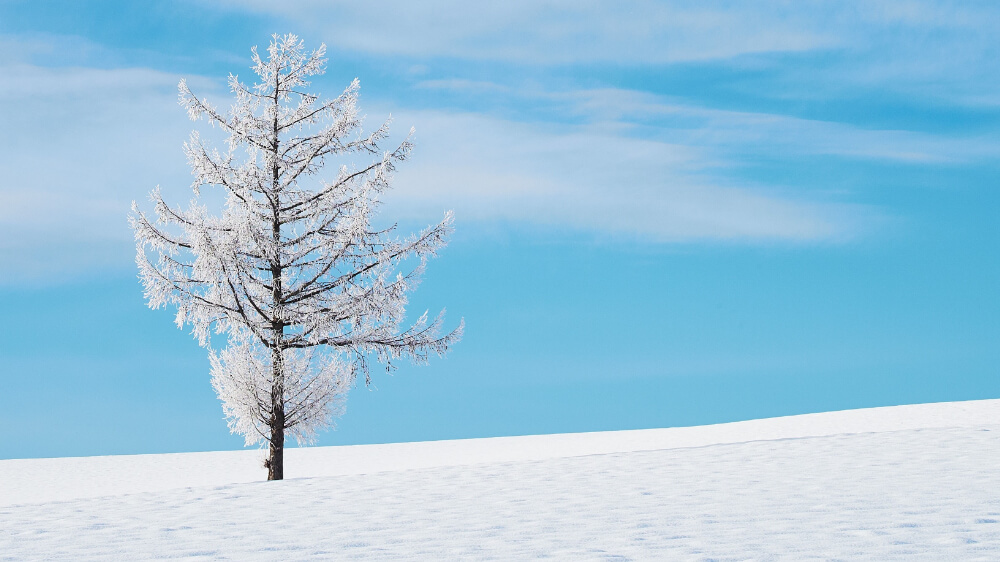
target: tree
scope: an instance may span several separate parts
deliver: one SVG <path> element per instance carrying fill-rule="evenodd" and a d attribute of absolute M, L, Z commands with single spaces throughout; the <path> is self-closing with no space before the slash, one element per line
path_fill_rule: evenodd
<path fill-rule="evenodd" d="M 360 375 L 370 384 L 369 363 L 373 358 L 391 370 L 404 357 L 423 364 L 431 353 L 442 355 L 461 337 L 464 322 L 451 332 L 442 333 L 444 311 L 430 322 L 426 312 L 410 326 L 403 325 L 408 293 L 414 290 L 428 258 L 445 245 L 453 224 L 450 211 L 440 223 L 402 240 L 395 236 L 395 226 L 379 230 L 370 223 L 398 163 L 409 157 L 412 133 L 394 150 L 383 152 L 378 145 L 387 139 L 389 122 L 364 135 L 357 107 L 359 84 L 356 78 L 339 97 L 325 101 L 305 91 L 309 78 L 325 72 L 325 46 L 307 53 L 300 38 L 274 35 L 265 61 L 252 49 L 253 70 L 260 82 L 249 87 L 232 74 L 227 81 L 236 101 L 225 114 L 193 94 L 183 80 L 179 83 L 180 101 L 193 121 L 205 118 L 226 135 L 225 150 L 211 149 L 195 130 L 184 147 L 192 172 L 194 197 L 186 210 L 165 203 L 158 187 L 150 193 L 157 217 L 151 221 L 133 201 L 129 222 L 135 232 L 139 273 L 150 308 L 176 305 L 178 328 L 189 323 L 198 342 L 209 351 L 212 380 L 232 432 L 244 435 L 247 444 L 268 443 L 268 479 L 283 479 L 283 455 L 286 432 L 307 444 L 340 413 L 346 394 Z M 373 159 L 365 166 L 342 163 L 332 181 L 322 182 L 316 177 L 328 161 L 360 156 Z M 226 198 L 217 217 L 199 197 L 205 186 L 221 187 Z M 211 345 L 211 333 L 226 335 L 226 347 L 217 352 Z"/>

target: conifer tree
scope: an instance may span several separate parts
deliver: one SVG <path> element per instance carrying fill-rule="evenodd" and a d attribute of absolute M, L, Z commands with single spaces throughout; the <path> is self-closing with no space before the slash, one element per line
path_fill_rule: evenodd
<path fill-rule="evenodd" d="M 133 201 L 130 223 L 135 233 L 139 273 L 150 308 L 176 305 L 178 328 L 189 323 L 198 342 L 209 350 L 212 384 L 220 399 L 231 430 L 244 436 L 247 444 L 266 443 L 268 479 L 282 479 L 285 434 L 307 443 L 339 414 L 346 395 L 359 376 L 370 384 L 370 361 L 375 360 L 391 369 L 401 357 L 424 363 L 430 354 L 443 355 L 461 336 L 463 325 L 444 333 L 443 312 L 430 321 L 426 312 L 411 325 L 403 325 L 408 294 L 415 288 L 428 258 L 444 247 L 453 224 L 450 211 L 439 223 L 405 239 L 397 237 L 393 228 L 376 229 L 371 221 L 398 165 L 411 151 L 410 136 L 389 152 L 379 147 L 388 137 L 388 121 L 370 133 L 363 133 L 357 106 L 359 83 L 355 79 L 339 97 L 326 100 L 306 91 L 310 78 L 325 72 L 325 45 L 308 53 L 299 37 L 274 35 L 265 60 L 252 48 L 252 61 L 258 82 L 250 87 L 231 74 L 227 83 L 236 99 L 226 113 L 194 95 L 183 80 L 179 84 L 180 100 L 192 120 L 206 119 L 227 136 L 222 150 L 211 148 L 195 130 L 184 147 L 192 172 L 194 197 L 186 210 L 166 204 L 157 188 L 149 195 L 155 207 L 155 218 L 145 215 Z M 212 214 L 199 197 L 203 188 L 222 189 L 226 198 L 220 214 Z M 225 336 L 225 346 L 217 351 L 212 344 L 212 333 Z M 353 159 L 368 159 L 367 165 L 353 165 Z M 340 166 L 326 174 L 336 159 Z"/>

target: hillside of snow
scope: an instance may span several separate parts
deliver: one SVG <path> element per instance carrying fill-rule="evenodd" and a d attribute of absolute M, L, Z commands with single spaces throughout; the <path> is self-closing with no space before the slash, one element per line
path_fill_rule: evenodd
<path fill-rule="evenodd" d="M 0 461 L 0 560 L 145 559 L 163 557 L 247 560 L 356 559 L 519 559 L 545 557 L 570 560 L 745 559 L 853 559 L 1000 560 L 1000 399 L 842 411 L 698 427 L 287 450 L 285 482 L 262 482 L 261 452 L 247 451 Z"/>

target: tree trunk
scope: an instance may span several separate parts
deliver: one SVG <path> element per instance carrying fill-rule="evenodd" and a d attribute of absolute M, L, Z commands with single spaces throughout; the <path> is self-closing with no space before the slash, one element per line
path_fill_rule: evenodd
<path fill-rule="evenodd" d="M 275 247 L 278 248 L 271 264 L 272 296 L 275 315 L 271 318 L 274 337 L 274 346 L 271 350 L 272 354 L 272 375 L 270 433 L 268 468 L 268 480 L 283 480 L 283 461 L 285 424 L 283 362 L 283 338 L 285 325 L 279 314 L 283 299 L 281 252 L 281 222 L 279 214 L 281 199 L 278 187 L 280 174 L 278 117 L 279 113 L 279 74 L 275 73 L 275 87 L 273 101 L 275 109 L 272 126 L 272 149 L 273 153 L 272 176 L 272 189 L 275 199 L 271 200 L 272 206 L 272 234 Z"/>
<path fill-rule="evenodd" d="M 283 480 L 283 474 L 284 432 L 284 413 L 282 408 L 274 413 L 273 421 L 270 430 L 271 433 L 269 443 L 269 456 L 265 464 L 268 469 L 268 480 Z"/>
<path fill-rule="evenodd" d="M 268 469 L 268 480 L 283 480 L 283 461 L 285 430 L 285 413 L 282 358 L 280 350 L 272 350 L 272 361 L 273 377 L 271 393 L 271 405 L 269 449 L 269 457 L 265 464 Z"/>

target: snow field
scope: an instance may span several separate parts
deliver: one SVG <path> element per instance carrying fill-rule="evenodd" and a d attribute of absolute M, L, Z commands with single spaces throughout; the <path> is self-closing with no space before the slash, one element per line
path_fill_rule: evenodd
<path fill-rule="evenodd" d="M 1000 560 L 1000 400 L 837 412 L 705 427 L 297 450 L 286 463 L 314 476 L 277 482 L 238 482 L 244 476 L 264 477 L 257 452 L 0 461 L 3 481 L 17 469 L 51 467 L 22 476 L 16 496 L 10 483 L 0 486 L 0 559 L 144 559 L 176 556 L 210 559 L 520 559 L 546 557 L 569 560 L 744 559 L 855 559 Z M 148 491 L 110 495 L 108 487 L 70 493 L 88 477 L 87 472 L 57 471 L 58 464 L 100 475 L 102 483 L 143 465 Z M 202 483 L 226 476 L 226 458 L 232 459 L 230 483 Z M 218 462 L 205 472 L 193 465 L 207 458 Z M 199 484 L 173 487 L 184 477 Z M 25 490 L 33 478 L 37 497 Z M 339 468 L 324 462 L 343 461 Z"/>

